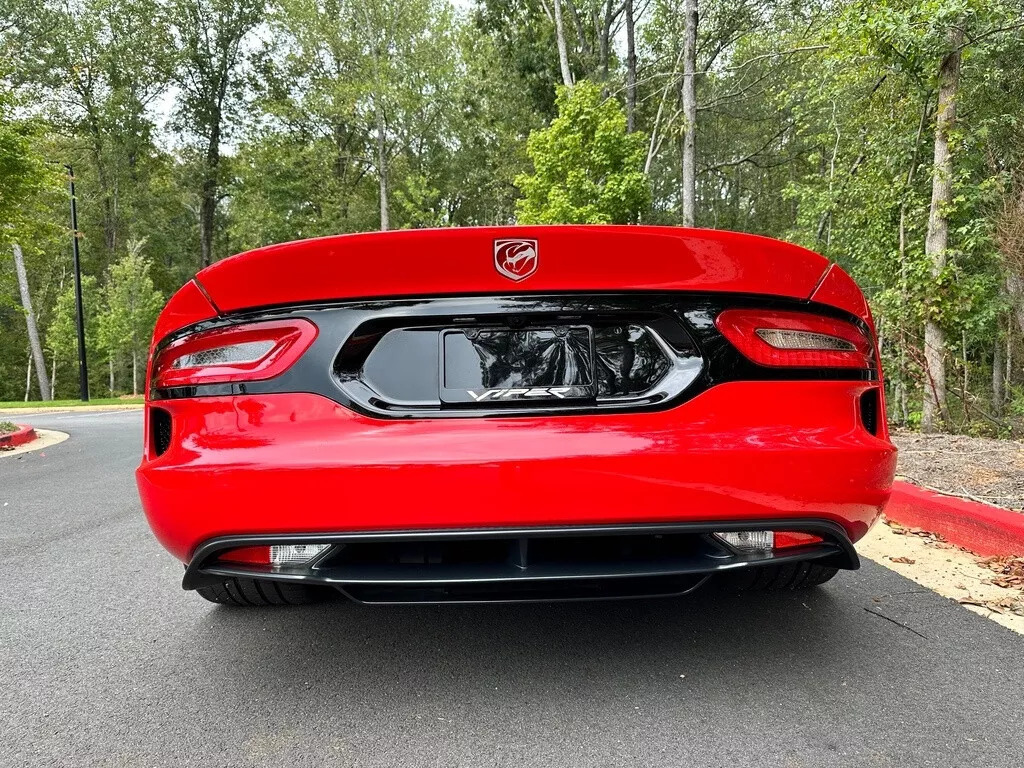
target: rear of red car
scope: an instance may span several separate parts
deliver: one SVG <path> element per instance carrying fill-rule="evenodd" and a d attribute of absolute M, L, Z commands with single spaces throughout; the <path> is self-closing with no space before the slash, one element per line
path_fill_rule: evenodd
<path fill-rule="evenodd" d="M 151 358 L 144 457 L 136 476 L 147 517 L 160 542 L 187 565 L 185 585 L 216 601 L 240 604 L 290 601 L 304 585 L 330 586 L 364 603 L 588 598 L 686 593 L 713 575 L 730 574 L 740 583 L 786 586 L 814 583 L 859 563 L 852 545 L 877 518 L 888 497 L 896 457 L 886 432 L 882 387 L 871 318 L 861 292 L 844 272 L 812 252 L 763 237 L 663 227 L 566 227 L 413 231 L 343 236 L 280 245 L 243 254 L 206 268 L 171 299 L 157 323 Z"/>

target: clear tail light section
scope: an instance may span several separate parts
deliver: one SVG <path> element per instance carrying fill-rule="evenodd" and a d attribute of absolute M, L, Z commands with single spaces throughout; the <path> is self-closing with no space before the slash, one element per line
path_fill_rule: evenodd
<path fill-rule="evenodd" d="M 272 378 L 284 372 L 308 349 L 317 336 L 317 327 L 308 320 L 297 318 L 238 325 L 199 332 L 174 341 L 159 352 L 153 365 L 152 386 L 161 389 L 183 386 L 263 380 Z"/>
<path fill-rule="evenodd" d="M 720 313 L 715 322 L 718 329 L 742 354 L 755 363 L 769 367 L 833 368 L 874 369 L 874 345 L 867 333 L 853 323 L 829 317 L 802 312 L 749 309 L 729 309 Z"/>

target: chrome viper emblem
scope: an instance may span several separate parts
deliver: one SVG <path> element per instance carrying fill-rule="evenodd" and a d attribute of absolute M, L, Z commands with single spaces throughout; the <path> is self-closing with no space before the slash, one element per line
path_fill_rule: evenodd
<path fill-rule="evenodd" d="M 520 281 L 530 276 L 536 271 L 538 264 L 538 245 L 536 240 L 530 239 L 495 239 L 494 244 L 494 259 L 495 267 L 500 274 L 514 281 Z"/>
<path fill-rule="evenodd" d="M 471 396 L 475 402 L 480 402 L 486 400 L 515 399 L 538 397 L 565 399 L 566 395 L 572 391 L 572 387 L 538 387 L 534 388 L 490 389 L 478 394 L 475 390 L 466 390 L 467 394 Z"/>

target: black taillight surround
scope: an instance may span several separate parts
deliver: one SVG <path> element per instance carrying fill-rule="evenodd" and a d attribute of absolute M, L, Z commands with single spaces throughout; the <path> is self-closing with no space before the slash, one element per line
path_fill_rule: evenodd
<path fill-rule="evenodd" d="M 750 362 L 715 327 L 715 318 L 726 309 L 743 307 L 808 312 L 851 322 L 868 332 L 862 320 L 833 307 L 801 301 L 754 296 L 702 293 L 650 293 L 532 295 L 383 299 L 307 306 L 301 305 L 240 313 L 198 325 L 165 340 L 161 345 L 190 333 L 229 325 L 286 318 L 308 318 L 320 332 L 310 348 L 285 372 L 270 380 L 155 389 L 150 392 L 154 400 L 203 396 L 279 392 L 307 392 L 320 394 L 361 413 L 382 418 L 436 418 L 659 410 L 674 406 L 721 382 L 747 380 L 824 380 L 873 381 L 878 379 L 877 363 L 873 369 L 811 368 L 771 368 Z M 685 386 L 625 402 L 570 405 L 550 404 L 516 407 L 473 408 L 443 407 L 439 404 L 388 402 L 358 381 L 358 372 L 376 345 L 393 329 L 437 329 L 485 323 L 542 326 L 556 321 L 599 324 L 627 323 L 652 329 L 679 356 L 696 362 L 700 369 Z"/>

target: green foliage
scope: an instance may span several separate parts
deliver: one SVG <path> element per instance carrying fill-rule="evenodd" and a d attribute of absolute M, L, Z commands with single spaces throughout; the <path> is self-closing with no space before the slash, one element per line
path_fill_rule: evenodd
<path fill-rule="evenodd" d="M 527 142 L 528 153 L 534 165 L 534 175 L 522 174 L 515 179 L 524 196 L 516 205 L 518 222 L 540 224 L 565 223 L 635 223 L 650 205 L 650 193 L 643 167 L 647 139 L 640 133 L 627 134 L 625 114 L 616 100 L 605 98 L 596 84 L 582 81 L 570 89 L 560 85 L 556 100 L 558 115 L 548 128 L 533 132 Z"/>
<path fill-rule="evenodd" d="M 124 356 L 131 362 L 132 368 L 133 393 L 138 393 L 140 363 L 144 363 L 153 326 L 163 304 L 163 296 L 155 289 L 150 273 L 150 262 L 141 254 L 145 241 L 136 241 L 130 245 L 128 253 L 117 262 L 111 265 L 104 292 L 105 310 L 98 320 L 98 340 L 110 360 L 116 363 Z"/>
<path fill-rule="evenodd" d="M 74 393 L 78 391 L 78 359 L 76 299 L 74 285 L 70 280 L 64 290 L 58 294 L 46 335 L 46 350 L 54 367 L 56 374 L 52 383 L 56 393 Z M 94 365 L 103 359 L 104 352 L 99 342 L 99 320 L 102 310 L 102 294 L 96 278 L 90 275 L 82 277 L 83 309 L 87 357 Z"/>

